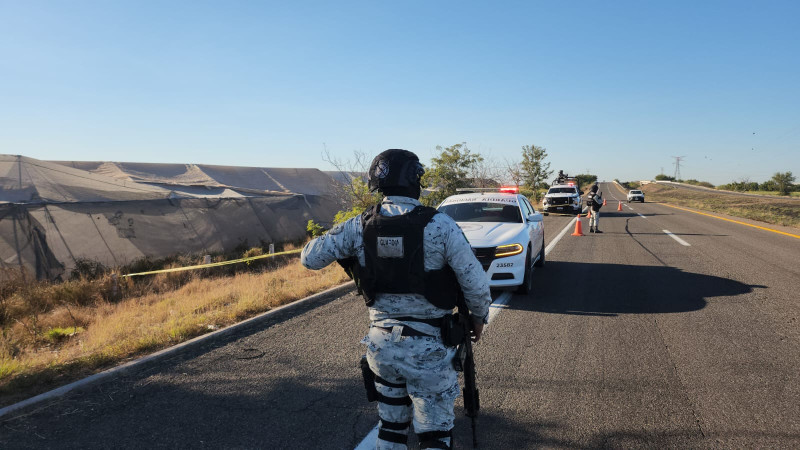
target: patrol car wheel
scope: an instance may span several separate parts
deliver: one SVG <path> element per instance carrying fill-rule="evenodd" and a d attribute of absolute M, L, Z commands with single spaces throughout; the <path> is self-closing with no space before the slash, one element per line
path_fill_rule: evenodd
<path fill-rule="evenodd" d="M 539 253 L 539 257 L 538 259 L 534 264 L 535 267 L 543 267 L 545 264 L 545 247 L 544 242 L 543 240 L 542 245 Z"/>
<path fill-rule="evenodd" d="M 532 290 L 532 271 L 530 251 L 530 246 L 526 254 L 525 265 L 525 269 L 523 281 L 522 285 L 520 285 L 516 291 L 516 293 L 525 295 L 530 293 Z"/>

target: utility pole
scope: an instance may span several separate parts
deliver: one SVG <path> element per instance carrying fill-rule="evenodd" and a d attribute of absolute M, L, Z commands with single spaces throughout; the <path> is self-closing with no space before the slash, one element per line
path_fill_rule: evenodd
<path fill-rule="evenodd" d="M 675 164 L 674 162 L 675 167 L 674 178 L 676 181 L 680 179 L 680 162 L 685 158 L 685 154 L 684 156 L 673 156 L 671 157 L 675 159 Z"/>

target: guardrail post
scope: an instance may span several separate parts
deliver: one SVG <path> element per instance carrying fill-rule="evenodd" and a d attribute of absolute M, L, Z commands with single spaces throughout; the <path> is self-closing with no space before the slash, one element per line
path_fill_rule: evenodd
<path fill-rule="evenodd" d="M 111 274 L 112 282 L 112 299 L 117 300 L 119 296 L 119 292 L 118 275 L 117 273 L 113 273 Z"/>
<path fill-rule="evenodd" d="M 204 255 L 203 260 L 203 264 L 210 264 L 211 262 L 211 256 L 209 255 Z"/>

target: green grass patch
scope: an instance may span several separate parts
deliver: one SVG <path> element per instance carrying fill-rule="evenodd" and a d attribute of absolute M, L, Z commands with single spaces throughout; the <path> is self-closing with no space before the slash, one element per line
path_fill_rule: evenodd
<path fill-rule="evenodd" d="M 49 341 L 53 343 L 59 343 L 63 341 L 68 338 L 85 331 L 83 327 L 72 327 L 60 328 L 52 328 L 45 332 L 44 337 Z"/>

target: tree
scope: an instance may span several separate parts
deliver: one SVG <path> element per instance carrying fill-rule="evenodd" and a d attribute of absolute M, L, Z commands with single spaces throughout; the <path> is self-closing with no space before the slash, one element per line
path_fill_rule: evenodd
<path fill-rule="evenodd" d="M 365 175 L 369 168 L 370 161 L 365 153 L 359 152 L 354 152 L 354 159 L 344 161 L 332 156 L 326 149 L 323 153 L 323 160 L 334 166 L 340 175 L 334 180 L 332 192 L 334 196 L 343 207 L 333 218 L 333 225 L 346 221 L 360 214 L 369 207 L 381 201 L 381 195 L 377 192 L 370 193 L 365 179 Z M 307 229 L 311 234 L 321 232 L 315 228 L 312 232 L 312 227 L 320 225 L 309 223 Z"/>
<path fill-rule="evenodd" d="M 581 190 L 585 190 L 585 187 L 594 183 L 597 182 L 597 176 L 588 173 L 588 170 L 586 174 L 579 174 L 575 176 L 581 189 Z"/>
<path fill-rule="evenodd" d="M 521 167 L 521 163 L 518 161 L 513 161 L 506 159 L 505 161 L 505 165 L 507 176 L 511 183 L 518 187 L 520 186 L 523 180 L 523 173 Z"/>
<path fill-rule="evenodd" d="M 777 187 L 777 189 L 781 195 L 789 195 L 792 185 L 795 180 L 795 178 L 790 171 L 782 173 L 777 171 L 773 176 L 771 180 Z"/>
<path fill-rule="evenodd" d="M 482 188 L 494 188 L 499 187 L 500 183 L 497 181 L 502 178 L 502 171 L 492 158 L 483 158 L 479 161 L 477 161 L 470 167 L 468 178 L 469 187 Z"/>
<path fill-rule="evenodd" d="M 673 177 L 662 174 L 659 174 L 655 176 L 655 180 L 660 181 L 675 181 L 675 178 Z"/>
<path fill-rule="evenodd" d="M 522 147 L 522 158 L 521 169 L 523 176 L 523 181 L 526 187 L 533 191 L 534 200 L 537 204 L 542 198 L 540 190 L 544 182 L 546 187 L 547 178 L 553 173 L 549 169 L 551 163 L 545 161 L 547 153 L 545 148 L 533 145 L 526 145 Z"/>
<path fill-rule="evenodd" d="M 457 188 L 468 187 L 469 183 L 467 178 L 477 164 L 483 161 L 482 156 L 469 150 L 466 143 L 461 143 L 445 148 L 437 146 L 438 155 L 431 159 L 432 164 L 422 177 L 422 184 L 431 192 L 420 200 L 423 204 L 434 207 L 447 197 L 455 194 Z"/>

